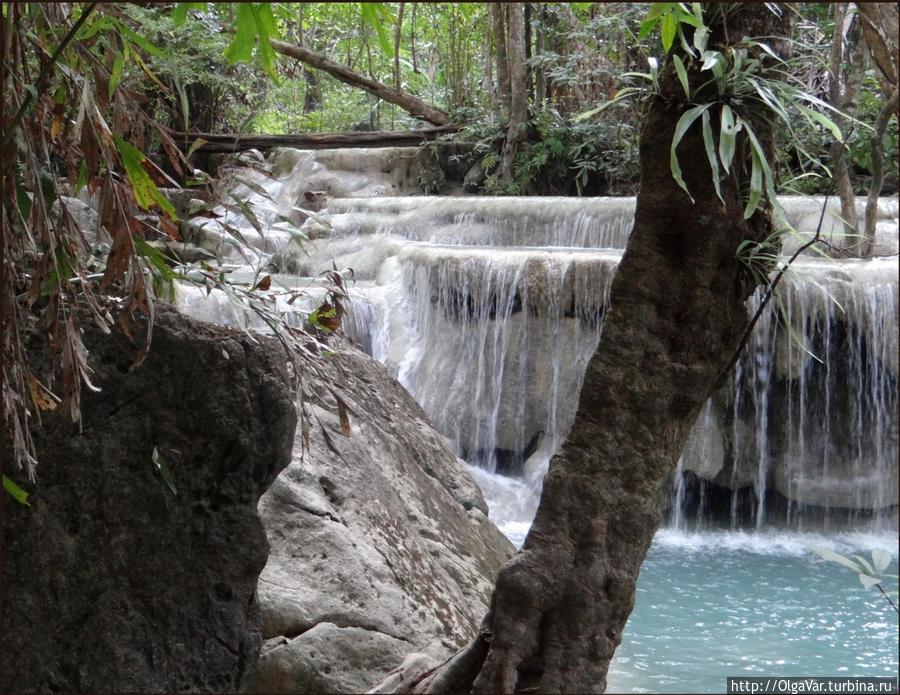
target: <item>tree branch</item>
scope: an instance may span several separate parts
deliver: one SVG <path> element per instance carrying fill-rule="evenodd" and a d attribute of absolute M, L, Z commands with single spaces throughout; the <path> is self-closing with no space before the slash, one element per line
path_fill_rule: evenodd
<path fill-rule="evenodd" d="M 779 271 L 773 280 L 768 286 L 764 298 L 747 327 L 738 346 L 727 364 L 715 381 L 715 389 L 720 388 L 724 384 L 727 377 L 737 363 L 743 350 L 746 346 L 753 331 L 771 299 L 778 284 L 787 271 L 800 254 L 821 240 L 821 230 L 827 206 L 828 196 L 826 195 L 815 236 L 796 250 L 789 260 Z"/>
<path fill-rule="evenodd" d="M 387 102 L 399 106 L 412 115 L 439 126 L 449 123 L 447 113 L 433 106 L 427 104 L 418 98 L 359 74 L 345 66 L 335 62 L 326 57 L 307 48 L 290 44 L 277 40 L 271 40 L 271 47 L 281 54 L 326 72 L 345 84 L 362 89 Z"/>

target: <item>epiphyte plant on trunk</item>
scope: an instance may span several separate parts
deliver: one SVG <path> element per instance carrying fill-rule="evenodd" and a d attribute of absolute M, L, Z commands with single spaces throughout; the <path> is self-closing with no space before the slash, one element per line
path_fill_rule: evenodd
<path fill-rule="evenodd" d="M 793 227 L 777 198 L 775 188 L 775 165 L 761 144 L 748 113 L 765 114 L 768 126 L 781 128 L 785 139 L 796 147 L 805 176 L 832 177 L 826 164 L 803 147 L 801 129 L 826 129 L 839 144 L 845 138 L 831 114 L 853 127 L 872 128 L 838 111 L 835 107 L 807 91 L 790 66 L 790 57 L 781 57 L 766 41 L 746 36 L 726 46 L 709 46 L 710 30 L 705 23 L 701 3 L 660 3 L 652 6 L 638 33 L 642 39 L 659 27 L 663 51 L 670 55 L 671 64 L 688 104 L 694 104 L 681 115 L 669 148 L 671 176 L 692 200 L 679 163 L 677 149 L 688 130 L 700 119 L 704 147 L 714 190 L 722 203 L 721 183 L 723 176 L 735 176 L 733 169 L 740 134 L 744 132 L 743 146 L 749 148 L 750 160 L 749 186 L 745 186 L 744 219 L 749 219 L 764 201 L 771 207 L 775 228 L 764 240 L 744 240 L 736 252 L 757 283 L 766 287 L 751 328 L 773 297 L 778 317 L 797 346 L 816 360 L 792 329 L 787 310 L 776 290 L 779 282 L 800 254 L 798 252 L 785 264 L 777 253 L 784 239 L 791 235 L 801 243 L 801 251 L 810 250 L 826 257 L 831 244 L 820 235 L 823 218 L 813 239 L 807 239 Z M 611 100 L 576 117 L 577 121 L 587 119 L 622 99 L 659 94 L 659 63 L 651 56 L 648 73 L 632 72 L 622 74 L 625 79 L 638 79 L 643 86 L 625 86 Z M 688 79 L 688 69 L 697 63 L 706 80 L 693 88 Z M 736 5 L 720 4 L 709 9 L 726 15 L 735 11 Z M 677 39 L 685 57 L 670 51 Z M 762 59 L 775 61 L 777 67 L 763 67 Z M 771 12 L 782 12 L 774 3 L 766 4 Z M 686 27 L 694 28 L 690 42 L 686 36 Z M 769 275 L 776 268 L 779 272 L 770 282 Z M 718 128 L 712 127 L 717 116 Z"/>

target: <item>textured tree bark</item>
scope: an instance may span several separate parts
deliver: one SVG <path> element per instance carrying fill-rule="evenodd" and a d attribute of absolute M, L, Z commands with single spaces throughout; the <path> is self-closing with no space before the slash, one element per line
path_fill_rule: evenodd
<path fill-rule="evenodd" d="M 494 45 L 496 57 L 497 73 L 497 87 L 498 101 L 504 111 L 508 112 L 509 108 L 510 88 L 510 80 L 507 53 L 507 48 L 505 24 L 505 7 L 503 3 L 492 3 L 489 5 L 494 37 Z"/>
<path fill-rule="evenodd" d="M 898 83 L 898 62 L 897 58 L 900 41 L 898 30 L 900 26 L 900 12 L 894 3 L 869 3 L 857 3 L 865 39 L 881 75 L 882 89 L 886 96 L 890 95 L 892 86 L 896 87 Z"/>
<path fill-rule="evenodd" d="M 300 61 L 312 67 L 325 71 L 340 81 L 355 87 L 361 88 L 387 102 L 399 106 L 412 115 L 423 119 L 435 125 L 444 125 L 448 122 L 446 112 L 427 104 L 418 98 L 359 74 L 345 66 L 309 49 L 276 40 L 271 40 L 272 48 L 282 54 Z"/>
<path fill-rule="evenodd" d="M 884 176 L 883 137 L 890 118 L 898 115 L 898 38 L 899 14 L 896 4 L 857 3 L 864 37 L 873 59 L 879 70 L 884 102 L 876 123 L 875 132 L 870 139 L 872 178 L 868 192 L 865 216 L 864 244 L 861 253 L 863 257 L 869 256 L 874 249 L 878 199 L 882 189 Z"/>
<path fill-rule="evenodd" d="M 878 207 L 878 201 L 884 181 L 884 169 L 883 140 L 888 123 L 892 115 L 896 113 L 900 99 L 900 93 L 895 85 L 892 93 L 884 103 L 877 119 L 874 133 L 870 139 L 870 143 L 872 178 L 867 196 L 865 215 L 864 241 L 860 254 L 863 258 L 871 256 L 875 246 L 875 238 Z"/>
<path fill-rule="evenodd" d="M 857 97 L 864 66 L 864 50 L 860 37 L 859 23 L 854 16 L 848 14 L 849 3 L 835 3 L 834 8 L 834 30 L 832 41 L 830 64 L 831 79 L 829 99 L 835 108 L 846 114 L 854 114 L 857 110 Z M 830 146 L 830 154 L 836 187 L 841 203 L 842 229 L 848 239 L 841 247 L 858 250 L 861 245 L 858 239 L 858 221 L 856 212 L 855 199 L 845 143 L 834 140 Z M 832 116 L 842 133 L 847 133 L 847 119 L 838 113 Z"/>
<path fill-rule="evenodd" d="M 524 138 L 527 119 L 528 97 L 529 93 L 525 60 L 525 20 L 524 3 L 508 3 L 509 23 L 509 30 L 507 50 L 510 86 L 510 107 L 507 134 L 501 157 L 501 180 L 506 183 L 512 181 L 514 170 L 514 160 L 520 143 Z"/>
<path fill-rule="evenodd" d="M 455 692 L 496 693 L 529 692 L 604 692 L 609 664 L 633 606 L 637 574 L 662 516 L 665 489 L 691 426 L 739 344 L 749 320 L 744 303 L 755 287 L 755 281 L 736 255 L 743 240 L 763 241 L 772 233 L 771 208 L 760 209 L 745 221 L 741 193 L 749 178 L 750 151 L 742 135 L 733 174 L 721 180 L 724 205 L 715 194 L 699 121 L 688 130 L 678 149 L 681 168 L 696 204 L 675 184 L 670 171 L 668 153 L 677 121 L 688 107 L 670 61 L 662 71 L 660 94 L 650 101 L 640 136 L 641 183 L 633 231 L 613 282 L 599 348 L 588 364 L 574 425 L 562 449 L 552 458 L 537 515 L 520 553 L 501 570 L 481 633 L 468 647 L 412 689 L 416 692 Z M 763 5 L 746 4 L 728 15 L 728 33 L 721 27 L 722 12 L 712 9 L 710 46 L 727 44 L 727 36 L 787 36 L 788 13 L 779 19 Z M 763 117 L 744 108 L 741 116 L 749 118 L 759 139 L 771 158 L 773 136 Z M 713 100 L 694 60 L 689 73 L 697 104 Z M 778 51 L 787 43 L 768 39 Z"/>

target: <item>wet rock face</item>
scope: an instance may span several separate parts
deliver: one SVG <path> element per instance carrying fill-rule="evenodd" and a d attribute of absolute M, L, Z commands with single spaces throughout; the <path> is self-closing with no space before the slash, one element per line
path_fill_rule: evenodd
<path fill-rule="evenodd" d="M 259 502 L 271 548 L 269 561 L 260 578 L 259 593 L 267 644 L 248 689 L 255 692 L 360 692 L 389 672 L 408 653 L 421 650 L 441 659 L 471 638 L 486 610 L 496 571 L 512 552 L 512 546 L 487 518 L 485 502 L 473 480 L 407 392 L 374 360 L 351 347 L 337 344 L 328 362 L 329 378 L 348 406 L 350 436 L 343 436 L 335 401 L 323 385 L 309 407 L 327 429 L 339 456 L 330 449 L 318 424 L 312 430 L 308 454 L 301 462 L 299 433 L 294 460 Z"/>
<path fill-rule="evenodd" d="M 34 432 L 39 454 L 38 485 L 29 486 L 31 507 L 4 503 L 2 691 L 132 692 L 237 691 L 256 662 L 262 642 L 255 584 L 268 556 L 265 534 L 256 512 L 257 500 L 288 461 L 297 417 L 277 343 L 263 338 L 253 344 L 244 334 L 191 320 L 159 304 L 151 350 L 143 365 L 129 372 L 136 349 L 117 333 L 107 337 L 89 326 L 84 337 L 99 393 L 84 392 L 82 430 L 52 414 L 43 413 L 43 426 Z M 153 461 L 154 448 L 162 455 L 175 491 L 169 488 Z"/>

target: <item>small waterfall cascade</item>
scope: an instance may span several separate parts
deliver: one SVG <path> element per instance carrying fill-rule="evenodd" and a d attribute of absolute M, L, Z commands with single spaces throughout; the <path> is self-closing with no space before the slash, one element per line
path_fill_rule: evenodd
<path fill-rule="evenodd" d="M 243 189 L 269 227 L 257 240 L 258 258 L 229 257 L 241 273 L 267 262 L 279 284 L 293 287 L 327 268 L 353 268 L 356 279 L 343 330 L 391 371 L 423 407 L 458 456 L 466 460 L 489 501 L 492 517 L 509 535 L 524 534 L 535 511 L 546 466 L 571 426 L 586 364 L 599 342 L 610 282 L 630 231 L 635 199 L 435 197 L 388 195 L 370 186 L 329 198 L 327 207 L 300 227 L 313 240 L 298 247 L 278 220 L 293 209 L 298 193 L 309 186 L 310 171 L 328 183 L 310 156 L 275 153 L 280 179 L 258 175 L 254 182 L 268 190 L 271 200 Z M 875 518 L 891 525 L 898 503 L 898 310 L 897 199 L 880 200 L 877 257 L 869 260 L 829 260 L 803 254 L 782 282 L 778 300 L 769 303 L 735 369 L 731 385 L 711 397 L 698 418 L 673 478 L 670 523 L 677 528 L 706 524 L 758 529 L 770 524 L 818 528 Z M 822 201 L 787 197 L 781 201 L 800 236 L 786 245 L 786 254 L 816 230 Z M 250 225 L 233 211 L 223 213 L 242 232 Z M 833 235 L 839 210 L 831 207 L 825 230 Z M 756 311 L 761 295 L 748 301 L 748 312 Z"/>

